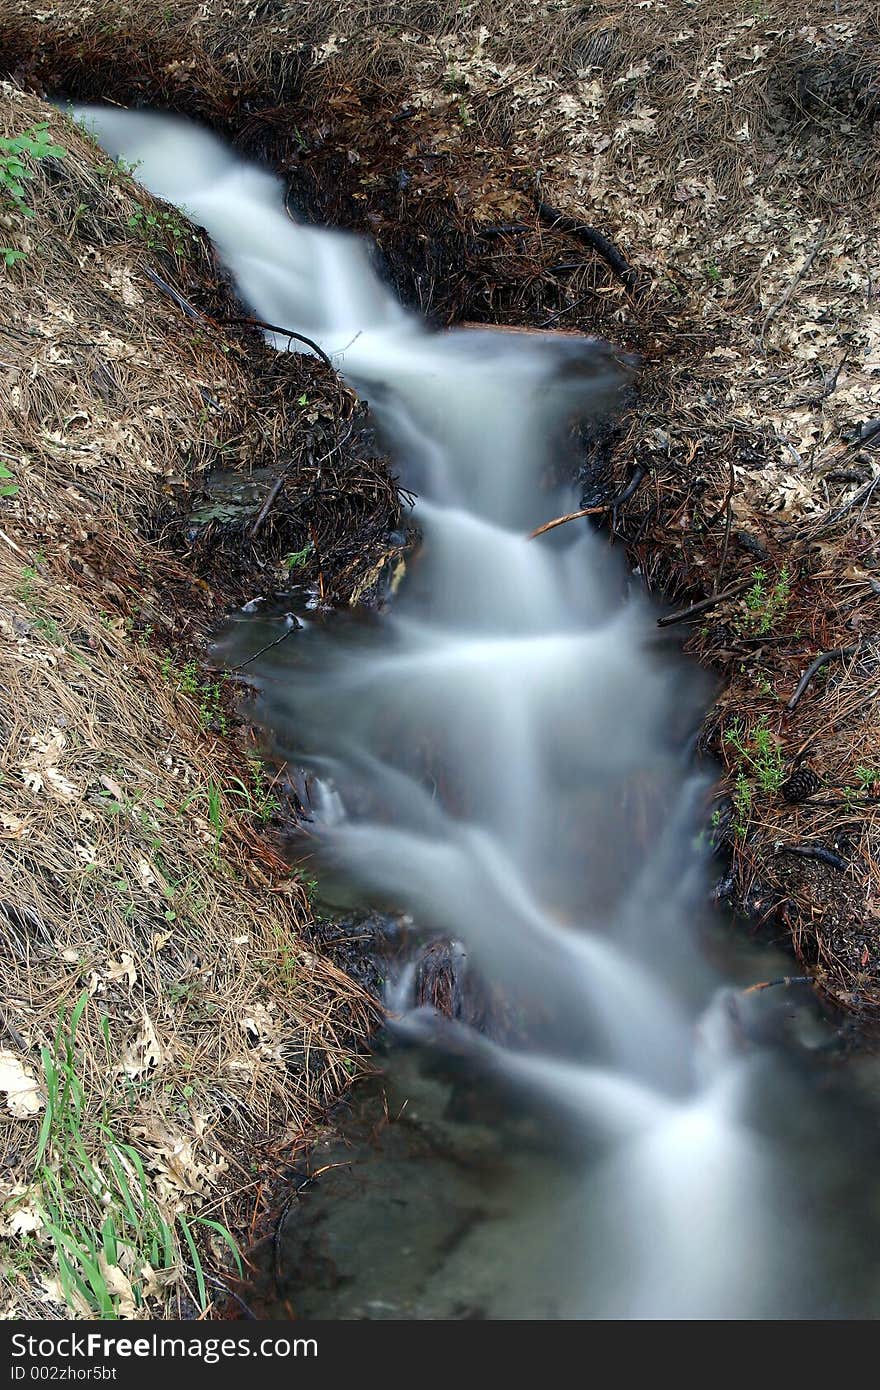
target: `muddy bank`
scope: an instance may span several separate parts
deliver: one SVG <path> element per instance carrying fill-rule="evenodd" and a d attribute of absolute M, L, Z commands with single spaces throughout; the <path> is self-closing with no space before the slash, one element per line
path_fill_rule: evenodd
<path fill-rule="evenodd" d="M 162 6 L 162 17 L 110 2 L 36 16 L 27 0 L 11 0 L 2 63 L 21 80 L 67 96 L 154 104 L 202 118 L 287 175 L 292 203 L 317 218 L 371 234 L 401 295 L 441 324 L 469 320 L 602 332 L 644 355 L 639 396 L 627 418 L 592 448 L 584 469 L 584 505 L 626 546 L 650 588 L 671 598 L 687 647 L 720 676 L 721 694 L 706 723 L 701 747 L 725 769 L 711 830 L 733 862 L 722 891 L 756 922 L 784 922 L 795 950 L 822 986 L 857 1010 L 875 1011 L 879 965 L 874 857 L 880 733 L 877 710 L 875 521 L 879 400 L 876 301 L 876 74 L 870 12 L 858 6 L 842 21 L 833 5 L 767 6 L 732 22 L 728 7 L 667 5 L 645 17 L 601 6 L 508 7 L 502 17 L 478 7 L 370 6 L 339 19 L 318 5 L 253 10 L 246 18 L 222 7 Z M 829 656 L 789 708 L 814 661 Z"/>

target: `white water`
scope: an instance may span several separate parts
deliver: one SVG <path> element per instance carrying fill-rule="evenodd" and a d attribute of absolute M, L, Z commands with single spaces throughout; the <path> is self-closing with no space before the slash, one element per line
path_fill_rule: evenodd
<path fill-rule="evenodd" d="M 421 926 L 463 941 L 469 960 L 530 1018 L 530 1047 L 509 1048 L 472 1036 L 473 1058 L 576 1121 L 596 1157 L 583 1180 L 586 1234 L 566 1257 L 583 1285 L 575 1304 L 578 1316 L 693 1318 L 772 1315 L 773 1301 L 763 1275 L 775 1178 L 772 1160 L 745 1120 L 750 1075 L 694 938 L 703 880 L 691 828 L 699 787 L 688 770 L 687 739 L 701 694 L 695 676 L 651 654 L 646 644 L 654 619 L 638 597 L 624 600 L 625 577 L 599 538 L 569 526 L 538 542 L 526 538 L 532 527 L 577 503 L 565 485 L 550 485 L 568 422 L 605 409 L 628 370 L 607 345 L 579 338 L 464 331 L 434 336 L 402 310 L 376 276 L 362 242 L 293 223 L 284 212 L 281 186 L 270 174 L 242 163 L 211 135 L 172 118 L 91 108 L 82 113 L 108 152 L 137 163 L 136 178 L 206 227 L 250 308 L 261 318 L 313 337 L 371 404 L 407 483 L 416 487 L 424 545 L 392 615 L 341 640 L 309 634 L 291 680 L 266 692 L 266 713 L 275 729 L 289 729 L 333 789 L 322 835 L 326 851 L 368 893 L 412 912 Z"/>

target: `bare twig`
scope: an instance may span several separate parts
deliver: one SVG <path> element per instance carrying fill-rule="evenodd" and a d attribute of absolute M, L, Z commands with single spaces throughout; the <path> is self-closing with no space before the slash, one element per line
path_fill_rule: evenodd
<path fill-rule="evenodd" d="M 281 635 L 266 644 L 244 661 L 235 666 L 227 668 L 227 672 L 231 673 L 242 670 L 268 651 L 287 639 L 294 632 L 300 630 L 302 625 L 295 620 Z"/>
<path fill-rule="evenodd" d="M 581 509 L 558 517 L 541 525 L 530 534 L 530 539 L 536 538 L 558 527 L 571 521 L 595 515 L 599 515 L 614 511 L 633 496 L 638 487 L 647 475 L 647 469 L 638 465 L 633 476 L 625 488 L 609 503 Z"/>
<path fill-rule="evenodd" d="M 247 325 L 278 334 L 302 343 L 310 348 L 331 370 L 336 371 L 329 356 L 314 340 L 298 332 L 263 320 L 251 315 L 228 317 L 213 319 L 199 311 L 179 292 L 152 269 L 147 268 L 146 274 L 158 288 L 175 302 L 187 316 L 195 320 L 216 325 Z"/>
<path fill-rule="evenodd" d="M 762 348 L 766 331 L 772 321 L 776 316 L 787 305 L 799 284 L 810 270 L 823 243 L 826 235 L 826 227 L 822 224 L 816 237 L 802 265 L 778 300 L 770 306 L 762 324 L 759 336 L 759 341 Z"/>
<path fill-rule="evenodd" d="M 563 231 L 578 238 L 598 253 L 629 292 L 635 295 L 640 291 L 640 279 L 638 274 L 610 239 L 588 225 L 559 211 L 539 198 L 537 205 L 537 211 L 540 219 L 550 224 L 554 229 Z"/>
<path fill-rule="evenodd" d="M 741 993 L 745 995 L 762 991 L 769 988 L 781 986 L 786 987 L 799 984 L 813 984 L 812 978 L 808 976 L 794 977 L 785 976 L 770 980 L 759 982 L 743 989 Z"/>
<path fill-rule="evenodd" d="M 543 329 L 548 327 L 561 318 L 573 311 L 586 301 L 589 296 L 582 296 L 550 316 L 538 326 Z"/>
<path fill-rule="evenodd" d="M 251 541 L 257 536 L 271 508 L 281 492 L 286 482 L 286 473 L 282 473 L 274 482 L 265 499 L 248 533 L 248 537 Z"/>
<path fill-rule="evenodd" d="M 328 354 L 314 340 L 300 333 L 260 319 L 253 316 L 236 317 L 227 317 L 217 320 L 218 323 L 233 325 L 241 324 L 256 327 L 266 331 L 273 332 L 304 344 L 310 348 L 330 369 L 336 371 Z"/>
<path fill-rule="evenodd" d="M 657 619 L 657 625 L 663 627 L 687 620 L 713 608 L 726 599 L 733 597 L 744 591 L 752 585 L 754 581 L 750 578 L 736 583 L 720 593 L 711 596 L 680 610 Z"/>
<path fill-rule="evenodd" d="M 25 552 L 0 528 L 0 538 L 14 551 L 21 556 L 25 556 Z"/>
<path fill-rule="evenodd" d="M 864 509 L 870 501 L 873 494 L 880 484 L 880 474 L 876 474 L 860 488 L 859 488 L 847 502 L 825 514 L 817 523 L 803 528 L 795 533 L 795 539 L 817 536 L 829 527 L 835 524 L 856 506 L 862 503 Z"/>
<path fill-rule="evenodd" d="M 811 664 L 803 674 L 794 693 L 788 703 L 787 708 L 789 712 L 794 710 L 811 682 L 816 675 L 825 665 L 834 660 L 841 660 L 856 654 L 862 644 L 858 643 L 851 646 L 827 650 L 819 655 Z"/>
<path fill-rule="evenodd" d="M 721 558 L 713 587 L 713 593 L 717 594 L 720 588 L 728 556 L 732 519 L 732 510 L 731 506 L 735 483 L 735 471 L 732 457 L 728 459 L 729 471 L 729 485 L 724 507 L 726 517 L 724 538 Z"/>

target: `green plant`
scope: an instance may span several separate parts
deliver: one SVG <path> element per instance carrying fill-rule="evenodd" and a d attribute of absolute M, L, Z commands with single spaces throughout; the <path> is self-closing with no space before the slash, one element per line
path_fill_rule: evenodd
<path fill-rule="evenodd" d="M 239 1248 L 228 1230 L 218 1222 L 200 1217 L 166 1216 L 151 1193 L 144 1163 L 135 1148 L 117 1138 L 104 1101 L 98 1115 L 90 1114 L 84 1087 L 80 1079 L 77 1034 L 90 995 L 84 990 L 69 1015 L 62 1009 L 52 1046 L 41 1049 L 45 1088 L 45 1110 L 39 1132 L 32 1189 L 14 1200 L 19 1204 L 29 1201 L 41 1218 L 44 1237 L 53 1247 L 61 1289 L 72 1311 L 88 1310 L 91 1315 L 106 1320 L 142 1312 L 150 1293 L 185 1262 L 178 1229 L 188 1255 L 203 1312 L 209 1304 L 202 1260 L 192 1234 L 195 1227 L 209 1228 L 230 1250 L 241 1274 Z M 108 1018 L 100 1019 L 107 1064 L 113 1056 Z"/>
<path fill-rule="evenodd" d="M 187 240 L 195 238 L 195 234 L 187 228 L 174 211 L 161 209 L 155 212 L 149 212 L 139 207 L 128 219 L 128 226 L 138 232 L 144 239 L 149 249 L 160 249 L 170 241 L 176 255 L 181 253 Z"/>
<path fill-rule="evenodd" d="M 290 573 L 295 568 L 303 567 L 312 551 L 312 543 L 308 542 L 301 550 L 289 554 L 284 557 L 282 562 Z"/>
<path fill-rule="evenodd" d="M 161 669 L 164 678 L 175 685 L 180 693 L 194 699 L 197 704 L 200 722 L 205 729 L 213 727 L 222 734 L 228 733 L 228 723 L 223 707 L 222 687 L 220 682 L 202 679 L 196 660 L 189 660 L 180 668 L 176 667 L 170 651 L 162 660 Z"/>
<path fill-rule="evenodd" d="M 751 788 L 748 779 L 741 769 L 735 778 L 732 796 L 733 810 L 732 827 L 737 838 L 744 839 L 747 833 L 749 822 L 751 817 L 752 801 Z"/>
<path fill-rule="evenodd" d="M 787 565 L 781 571 L 773 586 L 769 588 L 766 572 L 760 568 L 755 569 L 752 584 L 744 597 L 747 611 L 747 625 L 756 635 L 765 635 L 770 632 L 775 622 L 787 609 L 791 594 L 791 584 Z"/>
<path fill-rule="evenodd" d="M 785 780 L 785 767 L 782 752 L 767 724 L 767 716 L 762 716 L 749 737 L 746 733 L 742 721 L 736 720 L 724 734 L 724 741 L 732 746 L 743 763 L 750 768 L 762 791 L 772 793 L 777 791 Z"/>
<path fill-rule="evenodd" d="M 281 808 L 281 804 L 272 789 L 272 783 L 267 781 L 266 770 L 259 759 L 255 759 L 250 763 L 249 774 L 250 786 L 241 778 L 233 776 L 226 790 L 228 796 L 238 798 L 245 802 L 245 811 L 266 825 Z"/>
<path fill-rule="evenodd" d="M 19 486 L 14 480 L 14 474 L 0 461 L 0 497 L 13 497 L 17 495 L 19 491 Z M 7 264 L 11 263 L 7 260 Z"/>
<path fill-rule="evenodd" d="M 754 783 L 763 793 L 770 794 L 777 792 L 785 780 L 786 773 L 782 751 L 768 726 L 766 716 L 762 717 L 749 735 L 741 721 L 737 720 L 725 731 L 724 740 L 737 754 L 739 761 L 736 769 L 732 793 L 734 834 L 739 838 L 745 838 L 752 812 Z"/>
<path fill-rule="evenodd" d="M 35 619 L 34 630 L 42 633 L 52 645 L 62 646 L 64 641 L 64 632 L 55 618 L 40 616 Z"/>
<path fill-rule="evenodd" d="M 220 789 L 213 781 L 209 781 L 203 790 L 197 790 L 184 800 L 180 807 L 180 811 L 182 815 L 194 804 L 204 799 L 206 804 L 207 816 L 214 835 L 214 844 L 213 848 L 215 859 L 219 859 L 221 842 L 226 826 L 226 820 L 223 809 L 223 795 Z"/>
<path fill-rule="evenodd" d="M 35 592 L 35 582 L 39 577 L 40 573 L 39 566 L 44 563 L 44 554 L 42 550 L 38 550 L 34 556 L 34 562 L 30 565 L 23 566 L 20 572 L 20 577 L 15 589 L 15 596 L 28 607 L 33 607 Z"/>
<path fill-rule="evenodd" d="M 710 283 L 718 283 L 721 278 L 721 270 L 715 263 L 707 262 L 704 267 L 704 271 L 707 279 Z"/>
<path fill-rule="evenodd" d="M 12 137 L 0 137 L 0 199 L 15 212 L 26 218 L 34 218 L 35 212 L 26 200 L 27 193 L 26 183 L 34 178 L 33 162 L 49 157 L 62 158 L 68 153 L 65 148 L 50 141 L 47 136 L 49 122 L 45 121 L 31 126 L 27 131 Z M 0 247 L 0 254 L 5 266 L 9 267 L 25 257 L 26 253 L 11 247 Z"/>
<path fill-rule="evenodd" d="M 861 765 L 856 767 L 855 774 L 859 784 L 859 789 L 864 792 L 869 792 L 874 788 L 880 786 L 880 769 Z"/>
<path fill-rule="evenodd" d="M 310 908 L 314 909 L 314 905 L 319 889 L 319 885 L 317 879 L 312 875 L 299 871 L 297 877 L 304 890 L 309 903 Z"/>
<path fill-rule="evenodd" d="M 290 988 L 295 984 L 297 970 L 296 955 L 292 950 L 290 938 L 280 926 L 276 925 L 272 929 L 278 951 L 277 976 L 286 987 Z"/>

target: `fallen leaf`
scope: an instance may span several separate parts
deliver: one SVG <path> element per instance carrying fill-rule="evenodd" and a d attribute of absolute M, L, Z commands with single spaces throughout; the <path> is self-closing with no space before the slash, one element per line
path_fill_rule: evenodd
<path fill-rule="evenodd" d="M 118 1265 L 109 1263 L 103 1251 L 98 1254 L 99 1269 L 104 1279 L 107 1289 L 111 1296 L 119 1300 L 116 1307 L 117 1315 L 121 1318 L 136 1318 L 138 1315 L 135 1302 L 133 1287 L 129 1279 Z"/>
<path fill-rule="evenodd" d="M 137 980 L 137 972 L 132 954 L 127 951 L 121 951 L 119 961 L 109 959 L 106 972 L 106 980 L 113 981 L 126 978 L 128 982 L 129 992 Z"/>
<path fill-rule="evenodd" d="M 141 1032 L 128 1046 L 122 1060 L 121 1069 L 130 1077 L 134 1079 L 157 1070 L 163 1055 L 153 1026 L 148 1016 L 144 1015 Z"/>
<path fill-rule="evenodd" d="M 3 1049 L 0 1053 L 0 1092 L 5 1092 L 7 1107 L 15 1118 L 29 1118 L 37 1114 L 43 1108 L 44 1104 L 37 1081 L 30 1069 L 26 1067 L 14 1053 Z"/>

